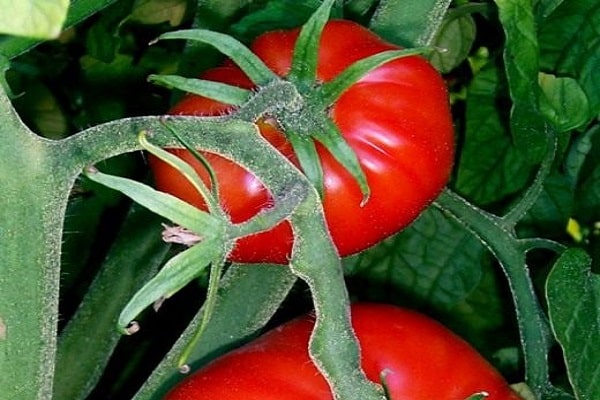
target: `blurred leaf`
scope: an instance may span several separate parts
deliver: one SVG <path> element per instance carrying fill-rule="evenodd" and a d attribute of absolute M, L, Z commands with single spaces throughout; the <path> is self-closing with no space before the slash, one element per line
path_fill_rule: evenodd
<path fill-rule="evenodd" d="M 523 158 L 523 154 L 515 148 L 508 133 L 506 109 L 509 104 L 505 94 L 505 87 L 500 75 L 499 69 L 489 65 L 477 74 L 468 88 L 466 111 L 465 141 L 458 167 L 456 187 L 459 192 L 478 204 L 488 204 L 500 200 L 524 187 L 530 178 L 531 168 Z"/>
<path fill-rule="evenodd" d="M 108 85 L 117 87 L 121 85 L 125 84 L 129 81 L 144 79 L 146 71 L 140 68 L 135 65 L 133 57 L 129 55 L 119 54 L 107 63 L 88 55 L 83 56 L 80 60 L 81 67 L 84 71 L 85 77 L 89 84 L 100 85 Z"/>
<path fill-rule="evenodd" d="M 553 122 L 559 132 L 566 132 L 580 127 L 586 124 L 593 115 L 591 115 L 588 101 L 585 93 L 575 79 L 564 77 L 557 77 L 554 75 L 541 73 L 539 79 L 542 90 L 542 95 L 540 99 L 540 106 L 541 110 L 551 122 Z"/>
<path fill-rule="evenodd" d="M 97 258 L 100 253 L 102 258 L 105 251 L 112 241 L 124 216 L 121 212 L 124 197 L 118 193 L 104 186 L 83 178 L 78 180 L 73 191 L 68 206 L 64 226 L 62 253 L 61 278 L 61 288 L 63 296 L 75 295 L 78 302 L 81 294 L 77 290 L 71 292 L 75 285 L 83 283 L 89 283 L 90 270 L 96 267 L 101 262 Z M 111 158 L 102 162 L 103 169 L 117 175 L 131 176 L 136 174 L 137 158 L 132 154 Z"/>
<path fill-rule="evenodd" d="M 161 218 L 138 206 L 134 206 L 125 221 L 119 237 L 110 250 L 99 273 L 91 286 L 73 318 L 68 323 L 59 338 L 53 400 L 72 400 L 85 398 L 97 382 L 121 336 L 116 327 L 119 314 L 124 306 L 134 293 L 155 273 L 163 259 L 169 246 L 160 240 L 161 228 L 160 224 Z"/>
<path fill-rule="evenodd" d="M 130 16 L 131 20 L 144 24 L 157 24 L 167 22 L 173 27 L 180 25 L 186 13 L 188 2 L 187 0 L 136 0 L 133 11 Z"/>
<path fill-rule="evenodd" d="M 406 47 L 418 47 L 431 45 L 437 32 L 442 24 L 447 10 L 451 2 L 450 0 L 381 0 L 370 23 L 370 28 L 385 39 L 393 43 Z"/>
<path fill-rule="evenodd" d="M 9 0 L 0 0 L 0 29 L 0 33 L 39 39 L 50 39 L 57 38 L 62 30 L 66 18 L 70 0 L 21 0 L 17 1 Z"/>
<path fill-rule="evenodd" d="M 70 27 L 86 18 L 117 0 L 73 0 L 69 8 L 65 28 Z M 24 52 L 31 47 L 39 44 L 40 40 L 28 38 L 11 36 L 5 37 L 0 37 L 0 53 L 8 58 L 12 58 Z M 17 3 L 10 0 L 1 0 L 4 2 Z M 3 10 L 7 8 L 2 7 Z"/>
<path fill-rule="evenodd" d="M 541 55 L 541 64 L 544 69 L 554 71 L 558 75 L 565 75 L 575 78 L 587 95 L 592 118 L 597 117 L 600 113 L 600 75 L 598 71 L 600 67 L 600 37 L 598 29 L 600 25 L 600 3 L 596 0 L 564 0 L 540 25 L 539 36 Z"/>
<path fill-rule="evenodd" d="M 520 223 L 520 232 L 522 236 L 533 237 L 542 236 L 548 238 L 552 237 L 559 238 L 564 234 L 568 221 L 572 213 L 574 201 L 574 193 L 571 183 L 564 175 L 554 172 L 545 180 L 543 190 L 534 205 L 529 209 L 528 213 Z M 524 227 L 528 232 L 523 232 Z"/>
<path fill-rule="evenodd" d="M 455 12 L 449 11 L 443 23 L 432 41 L 431 45 L 435 47 L 435 51 L 431 58 L 432 64 L 442 73 L 448 73 L 459 65 L 468 56 L 474 41 L 476 34 L 476 27 L 473 18 L 467 14 L 459 15 Z"/>
<path fill-rule="evenodd" d="M 240 12 L 252 2 L 251 0 L 198 0 L 194 20 L 192 27 L 223 32 L 228 30 L 231 25 L 239 18 Z M 213 66 L 222 60 L 223 56 L 209 45 L 193 41 L 187 41 L 183 57 L 179 70 L 179 74 L 187 76 L 195 76 L 200 72 L 209 67 Z"/>
<path fill-rule="evenodd" d="M 190 356 L 189 361 L 193 369 L 197 369 L 211 360 L 247 340 L 269 321 L 289 292 L 296 278 L 287 267 L 276 265 L 232 265 L 225 274 L 221 282 L 217 300 L 213 313 L 200 341 Z M 151 400 L 161 398 L 176 383 L 185 377 L 176 368 L 178 358 L 183 348 L 194 334 L 202 318 L 202 312 L 199 312 L 170 352 L 166 356 L 134 398 L 136 400 Z"/>
<path fill-rule="evenodd" d="M 139 86 L 139 82 L 143 82 L 148 72 L 136 63 L 132 55 L 117 54 L 108 64 L 88 55 L 81 56 L 80 63 L 83 73 L 81 84 L 85 86 L 82 95 L 82 104 L 85 114 L 80 115 L 76 121 L 78 126 L 85 127 L 125 117 L 129 108 L 136 106 L 142 100 L 136 97 L 146 88 Z"/>
<path fill-rule="evenodd" d="M 257 10 L 246 15 L 238 22 L 231 26 L 231 32 L 236 36 L 246 41 L 250 41 L 263 32 L 278 29 L 288 29 L 298 27 L 308 20 L 308 19 L 320 4 L 320 0 L 305 0 L 301 1 L 293 0 L 273 0 L 268 2 L 264 7 Z"/>
<path fill-rule="evenodd" d="M 477 265 L 481 270 L 482 276 L 478 285 L 469 293 L 465 299 L 457 303 L 442 315 L 445 324 L 483 353 L 489 358 L 498 350 L 497 346 L 506 346 L 511 339 L 505 332 L 502 338 L 498 338 L 498 333 L 501 329 L 506 328 L 507 317 L 511 311 L 511 305 L 506 299 L 501 289 L 504 285 L 503 276 L 497 273 L 497 265 L 493 263 L 491 255 L 483 253 Z M 507 358 L 501 359 L 495 359 L 494 364 L 500 364 L 505 369 L 517 370 L 518 357 Z M 474 264 L 469 268 L 476 268 Z"/>
<path fill-rule="evenodd" d="M 92 25 L 86 32 L 85 39 L 87 55 L 105 63 L 109 63 L 114 60 L 120 43 L 120 39 L 118 36 L 118 25 L 106 18 L 100 18 L 99 21 Z"/>
<path fill-rule="evenodd" d="M 541 0 L 537 2 L 536 9 L 536 14 L 539 20 L 547 17 L 565 0 Z"/>
<path fill-rule="evenodd" d="M 363 16 L 367 15 L 373 7 L 377 0 L 350 0 L 346 2 L 346 6 L 349 12 L 356 15 Z"/>
<path fill-rule="evenodd" d="M 595 167 L 590 174 L 582 181 L 578 191 L 578 213 L 588 221 L 596 221 L 600 219 L 600 163 L 596 163 Z"/>
<path fill-rule="evenodd" d="M 389 289 L 397 299 L 410 297 L 418 304 L 426 303 L 443 310 L 449 309 L 464 301 L 481 281 L 482 277 L 481 263 L 485 250 L 474 236 L 453 220 L 446 218 L 438 209 L 430 208 L 425 212 L 408 228 L 399 234 L 364 252 L 344 260 L 344 265 L 348 276 L 361 276 L 375 286 L 379 284 Z"/>
<path fill-rule="evenodd" d="M 570 180 L 572 185 L 574 186 L 578 179 L 582 168 L 592 149 L 592 139 L 596 133 L 600 132 L 600 126 L 597 125 L 590 128 L 589 130 L 578 136 L 573 140 L 568 151 L 565 163 L 565 171 Z"/>
<path fill-rule="evenodd" d="M 23 109 L 22 117 L 30 127 L 34 131 L 42 136 L 52 139 L 60 139 L 65 137 L 68 132 L 68 124 L 67 117 L 54 93 L 45 85 L 38 81 L 34 81 L 26 86 L 26 92 L 15 100 Z"/>
<path fill-rule="evenodd" d="M 600 149 L 600 127 L 596 126 L 588 131 L 584 137 L 587 140 L 582 144 L 587 153 L 579 152 L 581 166 L 577 181 L 576 192 L 575 196 L 576 200 L 576 217 L 587 224 L 592 224 L 600 220 L 600 157 L 597 156 Z"/>
<path fill-rule="evenodd" d="M 600 374 L 600 276 L 592 273 L 590 269 L 591 260 L 586 253 L 578 249 L 569 249 L 561 256 L 556 263 L 548 278 L 546 288 L 550 319 L 553 331 L 563 350 L 569 378 L 577 398 L 583 400 L 591 400 L 600 398 L 600 379 L 596 379 Z"/>

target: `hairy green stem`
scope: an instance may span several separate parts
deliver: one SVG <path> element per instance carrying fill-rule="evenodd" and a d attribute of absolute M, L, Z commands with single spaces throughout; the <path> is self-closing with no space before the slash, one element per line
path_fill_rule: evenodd
<path fill-rule="evenodd" d="M 386 398 L 382 388 L 366 380 L 361 367 L 357 340 L 353 333 L 350 323 L 349 298 L 344 282 L 342 266 L 336 251 L 332 245 L 324 220 L 318 195 L 315 190 L 293 215 L 291 220 L 293 229 L 300 234 L 294 245 L 290 266 L 295 274 L 305 281 L 309 286 L 314 300 L 316 315 L 316 320 L 309 347 L 311 358 L 327 379 L 333 391 L 335 400 L 381 400 Z M 311 235 L 302 235 L 301 232 L 311 232 Z M 321 218 L 314 217 L 321 214 Z"/>
<path fill-rule="evenodd" d="M 15 113 L 5 92 L 0 90 L 0 173 L 3 195 L 0 210 L 0 241 L 2 248 L 0 255 L 0 333 L 0 394 L 5 399 L 51 399 L 55 355 L 58 306 L 60 256 L 63 222 L 72 181 L 66 174 L 51 142 L 41 140 L 27 129 Z"/>
<path fill-rule="evenodd" d="M 525 215 L 533 205 L 543 190 L 545 181 L 551 170 L 556 154 L 558 144 L 556 131 L 554 131 L 546 124 L 545 126 L 546 130 L 547 150 L 544 158 L 542 161 L 534 182 L 528 188 L 518 202 L 512 206 L 507 214 L 502 217 L 503 224 L 508 227 L 514 227 Z"/>
<path fill-rule="evenodd" d="M 513 296 L 517 317 L 526 369 L 526 381 L 534 392 L 540 397 L 550 389 L 548 363 L 548 352 L 551 345 L 551 336 L 547 319 L 543 312 L 536 295 L 526 263 L 526 253 L 512 231 L 503 226 L 501 219 L 490 215 L 472 205 L 457 195 L 449 191 L 444 191 L 436 201 L 435 205 L 467 228 L 485 244 L 499 261 L 508 280 Z"/>
<path fill-rule="evenodd" d="M 215 118 L 201 119 L 189 117 L 174 117 L 169 119 L 169 124 L 178 131 L 185 132 L 187 141 L 205 151 L 216 152 L 235 161 L 251 170 L 271 191 L 276 205 L 290 196 L 297 205 L 290 218 L 296 238 L 291 263 L 292 270 L 310 285 L 314 298 L 317 320 L 310 349 L 315 363 L 330 383 L 336 399 L 377 400 L 384 398 L 378 387 L 367 380 L 360 367 L 358 345 L 352 331 L 348 309 L 349 304 L 339 258 L 334 249 L 325 225 L 322 207 L 317 192 L 303 175 L 286 159 L 265 141 L 257 132 L 255 126 L 241 121 Z M 164 133 L 165 128 L 158 120 L 146 119 L 144 128 L 155 133 L 153 140 L 161 145 L 174 146 L 175 142 Z M 105 129 L 94 134 L 88 133 L 73 141 L 72 147 L 90 152 L 89 146 L 81 146 L 85 136 L 96 139 L 109 130 Z M 123 147 L 131 144 L 131 139 L 117 135 L 112 138 L 112 144 Z M 217 128 L 223 133 L 219 135 L 213 135 Z M 94 155 L 89 153 L 87 160 L 93 159 Z M 107 150 L 99 150 L 99 155 Z M 298 196 L 298 191 L 302 192 L 302 196 Z"/>

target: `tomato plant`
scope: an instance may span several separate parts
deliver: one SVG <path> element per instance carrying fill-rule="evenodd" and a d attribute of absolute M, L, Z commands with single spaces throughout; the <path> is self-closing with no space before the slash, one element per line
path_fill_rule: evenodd
<path fill-rule="evenodd" d="M 317 142 L 317 152 L 323 171 L 323 204 L 328 227 L 338 251 L 343 256 L 364 250 L 408 225 L 440 192 L 448 180 L 453 161 L 454 149 L 453 129 L 446 87 L 439 73 L 421 57 L 411 56 L 391 61 L 369 72 L 349 88 L 332 104 L 327 104 L 328 114 L 356 155 L 366 176 L 371 195 L 363 205 L 363 193 L 354 178 L 323 145 Z M 316 75 L 317 85 L 330 82 L 355 62 L 378 53 L 399 48 L 384 41 L 360 25 L 349 21 L 334 20 L 326 23 L 320 43 Z M 206 155 L 216 175 L 223 206 L 235 223 L 244 222 L 272 203 L 272 199 L 261 183 L 249 172 L 223 157 Z M 239 240 L 231 256 L 233 260 L 241 262 L 268 262 L 285 263 L 289 258 L 292 242 L 292 233 L 289 224 L 285 222 L 274 229 Z M 292 67 L 293 51 L 300 30 L 279 30 L 262 34 L 250 47 L 277 75 L 285 77 Z M 203 200 L 181 174 L 153 157 L 151 164 L 158 188 L 203 208 Z M 230 106 L 201 96 L 188 94 L 169 111 L 176 115 L 216 115 L 236 112 Z M 294 150 L 279 127 L 290 125 L 282 116 L 265 114 L 259 122 L 263 136 L 293 162 L 298 163 Z M 201 78 L 255 90 L 249 78 L 235 65 L 229 64 L 204 72 Z M 208 179 L 204 165 L 184 151 L 173 151 L 196 167 L 197 171 Z M 292 125 L 287 135 L 298 135 L 300 127 Z"/>
<path fill-rule="evenodd" d="M 600 241 L 600 144 L 597 28 L 600 14 L 597 0 L 479 0 L 218 0 L 26 0 L 0 9 L 0 274 L 0 397 L 9 399 L 98 400 L 116 399 L 157 400 L 183 379 L 179 368 L 212 368 L 211 361 L 244 343 L 267 326 L 315 309 L 303 330 L 303 364 L 297 370 L 323 374 L 331 397 L 346 400 L 383 400 L 382 378 L 364 375 L 349 317 L 349 301 L 384 303 L 424 311 L 467 340 L 530 400 L 580 400 L 600 398 L 600 320 L 598 316 Z M 394 235 L 394 218 L 409 210 L 403 198 L 388 202 L 400 188 L 407 200 L 416 201 L 414 182 L 375 174 L 372 154 L 362 144 L 391 145 L 390 138 L 427 152 L 437 147 L 449 158 L 452 152 L 440 143 L 420 147 L 422 127 L 450 124 L 428 110 L 433 92 L 450 99 L 455 136 L 452 171 L 440 158 L 439 185 L 413 212 L 419 217 Z M 182 171 L 208 204 L 205 211 L 153 188 L 147 153 L 158 154 Z M 398 112 L 402 90 L 387 90 L 400 65 L 424 65 L 418 72 L 438 79 L 437 91 L 419 87 L 410 92 L 409 112 Z M 206 156 L 219 176 L 212 191 L 178 155 L 189 160 L 184 143 Z M 431 178 L 430 152 L 420 158 L 402 157 L 398 165 L 417 171 Z M 200 104 L 201 116 L 177 112 L 174 90 L 191 93 L 182 101 Z M 331 208 L 333 175 L 350 188 Z M 230 194 L 243 187 L 246 178 L 256 185 L 243 204 Z M 417 126 L 412 133 L 389 124 L 399 115 L 406 117 L 398 127 Z M 254 260 L 275 260 L 287 266 L 237 263 Z M 347 254 L 385 237 L 382 241 L 343 259 L 337 253 Z M 424 59 L 446 78 L 447 88 Z M 248 247 L 262 237 L 258 254 Z M 353 220 L 372 214 L 372 219 L 353 225 Z M 200 206 L 196 192 L 187 199 Z M 375 215 L 376 204 L 385 216 Z"/>
<path fill-rule="evenodd" d="M 486 393 L 489 400 L 515 400 L 519 399 L 496 370 L 488 363 L 467 343 L 437 322 L 417 312 L 388 305 L 372 303 L 357 303 L 352 305 L 352 323 L 361 347 L 362 366 L 370 380 L 384 384 L 389 399 L 431 400 L 464 400 L 473 395 Z M 283 400 L 302 399 L 319 400 L 332 399 L 327 383 L 311 362 L 306 348 L 314 321 L 310 314 L 279 326 L 246 345 L 215 360 L 183 381 L 166 396 L 166 400 L 201 399 L 240 399 L 257 400 L 276 399 Z"/>

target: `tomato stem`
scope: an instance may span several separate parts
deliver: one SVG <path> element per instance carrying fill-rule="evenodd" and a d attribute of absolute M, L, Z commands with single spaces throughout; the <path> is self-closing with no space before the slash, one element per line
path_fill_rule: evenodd
<path fill-rule="evenodd" d="M 192 146 L 168 123 L 166 119 L 161 119 L 164 125 L 178 141 L 180 143 L 193 155 L 196 160 L 200 162 L 208 174 L 210 183 L 210 189 L 208 189 L 202 180 L 195 174 L 189 174 L 190 183 L 193 185 L 198 186 L 198 189 L 204 192 L 200 192 L 209 210 L 213 213 L 220 216 L 225 220 L 227 219 L 226 213 L 221 206 L 219 199 L 219 190 L 215 172 L 211 165 L 201 153 L 199 152 Z"/>
<path fill-rule="evenodd" d="M 282 196 L 274 199 L 275 206 L 262 210 L 256 215 L 249 220 L 239 224 L 234 224 L 229 227 L 229 237 L 235 240 L 243 237 L 270 230 L 280 223 L 284 220 L 288 219 L 301 202 L 305 200 L 306 194 L 305 188 L 300 184 L 291 186 Z"/>
<path fill-rule="evenodd" d="M 540 395 L 551 390 L 548 366 L 546 362 L 551 343 L 551 335 L 547 320 L 538 301 L 528 270 L 525 252 L 519 240 L 515 236 L 514 231 L 503 226 L 498 217 L 488 218 L 486 213 L 450 191 L 444 191 L 434 204 L 443 211 L 447 213 L 476 235 L 490 250 L 500 262 L 510 286 L 514 301 L 525 360 L 527 382 L 534 391 Z"/>
<path fill-rule="evenodd" d="M 361 367 L 357 340 L 350 322 L 349 299 L 343 276 L 341 262 L 331 241 L 325 223 L 323 212 L 317 195 L 314 191 L 290 218 L 296 239 L 294 244 L 290 266 L 293 272 L 307 283 L 312 293 L 316 319 L 309 346 L 309 352 L 312 360 L 327 380 L 336 400 L 381 400 L 385 398 L 380 386 L 368 381 Z"/>
<path fill-rule="evenodd" d="M 142 131 L 139 135 L 140 145 L 147 151 L 160 159 L 164 162 L 175 168 L 188 180 L 202 197 L 211 215 L 220 219 L 226 221 L 227 217 L 216 197 L 197 174 L 193 168 L 178 157 L 171 153 L 161 148 L 150 143 L 147 139 L 146 131 Z M 169 125 L 165 123 L 165 125 L 176 138 L 185 145 L 185 143 Z M 214 175 L 210 178 L 214 179 Z"/>
<path fill-rule="evenodd" d="M 203 307 L 202 317 L 199 326 L 194 334 L 183 350 L 178 360 L 178 368 L 182 371 L 189 371 L 188 361 L 191 354 L 197 345 L 203 334 L 208 324 L 215 309 L 219 286 L 222 274 L 225 264 L 225 258 L 212 262 L 210 270 L 206 298 Z"/>

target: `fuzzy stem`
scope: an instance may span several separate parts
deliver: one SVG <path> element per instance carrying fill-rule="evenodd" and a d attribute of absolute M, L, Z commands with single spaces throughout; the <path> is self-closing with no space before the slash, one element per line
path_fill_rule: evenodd
<path fill-rule="evenodd" d="M 310 342 L 309 350 L 312 359 L 330 384 L 336 400 L 381 400 L 385 398 L 382 388 L 367 380 L 360 365 L 359 347 L 351 326 L 348 294 L 345 286 L 340 259 L 331 243 L 325 224 L 320 201 L 317 192 L 313 191 L 310 197 L 294 213 L 291 220 L 297 239 L 294 245 L 290 266 L 293 272 L 309 285 L 315 306 L 316 320 Z M 311 232 L 305 236 L 303 232 Z"/>
<path fill-rule="evenodd" d="M 525 252 L 512 231 L 503 226 L 500 219 L 491 217 L 482 210 L 478 209 L 457 195 L 449 191 L 445 191 L 434 203 L 437 207 L 454 218 L 469 230 L 485 244 L 499 261 L 508 280 L 513 296 L 526 366 L 526 381 L 534 392 L 540 396 L 550 390 L 549 373 L 547 359 L 551 341 L 551 337 L 548 322 L 537 299 L 525 259 Z"/>

